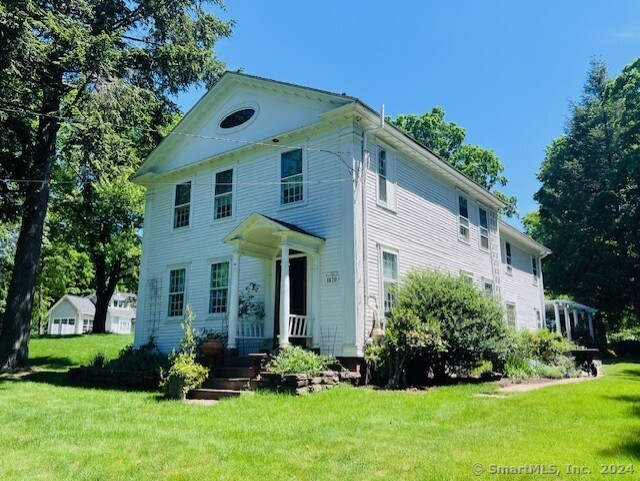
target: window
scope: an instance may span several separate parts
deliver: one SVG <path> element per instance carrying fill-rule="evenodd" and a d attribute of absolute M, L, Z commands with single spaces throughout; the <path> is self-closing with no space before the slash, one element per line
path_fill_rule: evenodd
<path fill-rule="evenodd" d="M 93 328 L 93 319 L 85 318 L 83 319 L 83 323 L 82 332 L 83 334 L 92 332 Z"/>
<path fill-rule="evenodd" d="M 460 195 L 458 196 L 459 204 L 459 239 L 469 243 L 469 227 L 468 206 L 468 202 L 466 198 Z"/>
<path fill-rule="evenodd" d="M 176 185 L 174 209 L 174 220 L 173 227 L 177 228 L 189 226 L 190 218 L 191 187 L 191 181 L 190 181 Z"/>
<path fill-rule="evenodd" d="M 516 328 L 517 324 L 516 305 L 513 303 L 508 303 L 510 302 L 506 303 L 506 317 L 507 325 L 512 328 Z"/>
<path fill-rule="evenodd" d="M 210 288 L 209 313 L 213 313 L 215 314 L 227 312 L 228 298 L 229 274 L 229 261 L 211 264 Z"/>
<path fill-rule="evenodd" d="M 536 323 L 536 324 L 538 328 L 542 328 L 544 327 L 542 323 L 541 317 L 541 313 L 539 309 L 535 308 L 534 308 Z"/>
<path fill-rule="evenodd" d="M 488 280 L 484 280 L 483 283 L 483 292 L 486 297 L 492 297 L 494 293 L 494 283 Z"/>
<path fill-rule="evenodd" d="M 231 217 L 233 213 L 232 203 L 233 205 L 233 169 L 229 169 L 215 174 L 214 203 L 214 219 L 219 219 Z"/>
<path fill-rule="evenodd" d="M 281 154 L 281 205 L 285 205 L 302 201 L 304 196 L 303 183 L 303 161 L 301 149 L 295 149 Z"/>
<path fill-rule="evenodd" d="M 185 293 L 186 281 L 186 268 L 172 270 L 170 271 L 169 282 L 169 292 L 168 315 L 170 317 L 174 317 L 183 316 L 184 312 Z"/>
<path fill-rule="evenodd" d="M 533 256 L 532 257 L 532 269 L 533 283 L 537 285 L 538 281 L 538 265 L 537 258 Z"/>
<path fill-rule="evenodd" d="M 505 242 L 505 254 L 506 268 L 506 272 L 510 274 L 512 273 L 512 262 L 511 245 L 509 242 Z"/>
<path fill-rule="evenodd" d="M 480 247 L 485 250 L 489 250 L 489 240 L 488 219 L 487 210 L 480 207 L 479 210 L 480 239 Z"/>
<path fill-rule="evenodd" d="M 387 182 L 388 170 L 386 154 L 386 150 L 380 148 L 378 151 L 378 200 L 384 203 L 387 203 Z"/>
<path fill-rule="evenodd" d="M 470 285 L 473 285 L 473 275 L 471 272 L 460 269 L 460 275 L 463 279 L 464 281 Z"/>
<path fill-rule="evenodd" d="M 385 317 L 393 308 L 395 298 L 394 287 L 398 281 L 398 269 L 397 254 L 383 250 L 381 255 L 382 265 L 383 302 L 384 313 Z"/>
<path fill-rule="evenodd" d="M 255 114 L 255 109 L 251 108 L 243 108 L 238 110 L 237 110 L 228 115 L 220 122 L 219 127 L 223 129 L 229 129 L 233 128 L 238 127 L 249 121 Z"/>

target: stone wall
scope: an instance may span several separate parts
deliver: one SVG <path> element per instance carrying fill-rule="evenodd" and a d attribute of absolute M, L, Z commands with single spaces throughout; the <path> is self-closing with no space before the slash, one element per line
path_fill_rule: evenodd
<path fill-rule="evenodd" d="M 263 389 L 300 395 L 305 395 L 311 393 L 320 391 L 331 388 L 343 382 L 347 382 L 353 385 L 358 386 L 360 379 L 360 374 L 353 372 L 326 371 L 314 376 L 310 376 L 306 374 L 290 374 L 284 375 L 271 373 L 262 371 L 260 374 L 257 384 L 257 390 Z"/>

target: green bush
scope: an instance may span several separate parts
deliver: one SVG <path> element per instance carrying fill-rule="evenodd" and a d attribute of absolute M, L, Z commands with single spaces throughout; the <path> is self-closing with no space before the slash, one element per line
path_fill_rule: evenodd
<path fill-rule="evenodd" d="M 167 369 L 169 361 L 167 356 L 162 354 L 158 349 L 153 338 L 149 342 L 137 349 L 133 349 L 132 345 L 127 346 L 121 350 L 118 357 L 106 363 L 106 368 L 121 371 L 133 371 L 147 373 L 150 375 L 159 375 L 161 369 Z"/>
<path fill-rule="evenodd" d="M 269 362 L 266 368 L 268 372 L 282 375 L 289 374 L 306 374 L 312 376 L 319 374 L 324 371 L 329 370 L 331 366 L 337 362 L 336 359 L 330 356 L 319 355 L 311 351 L 305 350 L 298 346 L 291 346 L 281 350 L 279 354 Z"/>
<path fill-rule="evenodd" d="M 108 361 L 108 359 L 105 350 L 98 352 L 89 362 L 88 366 L 94 368 L 103 368 L 107 365 Z"/>
<path fill-rule="evenodd" d="M 566 339 L 556 332 L 551 332 L 545 329 L 540 329 L 536 331 L 523 330 L 517 331 L 511 331 L 511 350 L 510 355 L 525 359 L 532 359 L 548 365 L 556 365 L 566 354 L 570 350 L 574 348 Z"/>
<path fill-rule="evenodd" d="M 497 299 L 485 295 L 464 279 L 435 271 L 412 271 L 395 293 L 394 308 L 387 320 L 382 356 L 389 370 L 389 386 L 396 387 L 405 384 L 407 367 L 415 360 L 424 372 L 430 371 L 437 380 L 441 380 L 449 374 L 460 374 L 469 372 L 483 362 L 490 361 L 496 366 L 502 366 L 506 358 L 508 333 L 502 307 Z"/>

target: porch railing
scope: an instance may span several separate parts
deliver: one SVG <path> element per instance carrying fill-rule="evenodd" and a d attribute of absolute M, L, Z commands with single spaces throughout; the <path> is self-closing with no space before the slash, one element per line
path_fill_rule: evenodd
<path fill-rule="evenodd" d="M 238 319 L 237 338 L 241 338 L 245 339 L 252 338 L 264 338 L 264 324 L 263 320 L 249 319 Z"/>
<path fill-rule="evenodd" d="M 311 338 L 313 331 L 313 319 L 309 317 L 305 316 L 297 315 L 290 315 L 289 320 L 289 337 L 296 338 Z"/>

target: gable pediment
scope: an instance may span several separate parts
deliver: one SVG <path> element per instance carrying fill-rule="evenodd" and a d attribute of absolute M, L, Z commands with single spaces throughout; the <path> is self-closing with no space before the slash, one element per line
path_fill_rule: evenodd
<path fill-rule="evenodd" d="M 218 155 L 235 150 L 248 144 L 274 138 L 281 134 L 318 122 L 320 115 L 354 101 L 349 97 L 233 73 L 226 73 L 222 78 L 185 116 L 175 129 L 147 158 L 133 179 L 148 173 L 163 174 L 180 169 Z M 254 112 L 246 121 L 239 124 L 237 118 L 227 119 L 234 111 L 242 121 L 250 111 Z"/>

